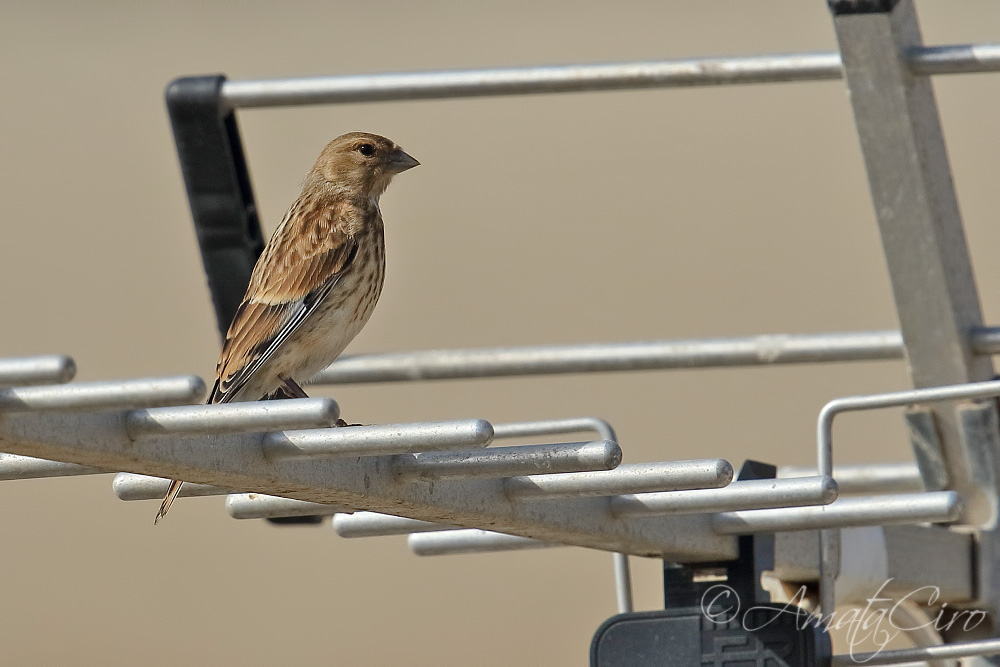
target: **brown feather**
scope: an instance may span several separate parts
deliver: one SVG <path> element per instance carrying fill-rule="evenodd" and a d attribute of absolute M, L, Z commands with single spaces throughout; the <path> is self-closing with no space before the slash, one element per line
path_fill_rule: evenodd
<path fill-rule="evenodd" d="M 354 243 L 345 229 L 353 217 L 353 207 L 344 206 L 342 202 L 330 202 L 307 191 L 292 205 L 255 267 L 247 293 L 230 327 L 217 368 L 217 383 L 209 402 L 225 402 L 236 381 L 261 358 L 304 299 L 344 271 L 353 255 Z"/>

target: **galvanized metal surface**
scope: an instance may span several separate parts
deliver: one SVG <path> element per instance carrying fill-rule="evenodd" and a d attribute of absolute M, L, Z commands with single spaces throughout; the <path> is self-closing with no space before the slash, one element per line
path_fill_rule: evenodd
<path fill-rule="evenodd" d="M 716 514 L 712 519 L 712 529 L 721 534 L 740 534 L 838 528 L 852 526 L 929 523 L 947 523 L 956 521 L 962 509 L 961 497 L 954 491 L 945 491 L 870 497 L 841 498 L 828 505 L 793 507 L 780 509 L 735 511 Z"/>
<path fill-rule="evenodd" d="M 205 383 L 198 376 L 183 376 L 179 377 L 101 382 L 75 383 L 71 384 L 5 388 L 0 388 L 0 412 L 6 413 L 36 411 L 97 410 L 131 408 L 164 405 L 181 405 L 198 401 L 206 391 Z"/>
<path fill-rule="evenodd" d="M 399 477 L 426 481 L 483 477 L 491 478 L 530 474 L 555 473 L 614 469 L 620 462 L 623 454 L 617 443 L 605 440 L 592 442 L 493 448 L 463 452 L 432 452 L 396 455 L 392 460 L 391 469 Z"/>
<path fill-rule="evenodd" d="M 890 464 L 882 464 L 838 465 L 834 467 L 834 475 L 840 496 L 858 494 L 905 493 L 923 491 L 924 485 L 918 467 L 913 463 L 894 463 Z M 813 476 L 818 474 L 816 467 L 800 466 L 780 466 L 778 470 L 778 478 L 791 478 Z"/>
<path fill-rule="evenodd" d="M 10 454 L 0 453 L 0 481 L 82 475 L 98 474 L 108 472 L 97 468 L 84 466 Z"/>
<path fill-rule="evenodd" d="M 635 342 L 420 351 L 343 357 L 316 376 L 313 381 L 317 383 L 339 384 L 369 382 L 410 381 L 571 373 L 783 364 L 903 358 L 902 339 L 897 331 L 806 335 L 779 334 L 723 339 Z"/>
<path fill-rule="evenodd" d="M 739 338 L 610 343 L 419 351 L 342 357 L 314 378 L 315 383 L 337 384 L 412 381 L 572 373 L 678 369 L 900 359 L 904 356 L 903 340 L 898 330 L 819 334 L 766 334 Z M 969 331 L 969 345 L 978 354 L 1000 354 L 1000 329 L 981 327 Z"/>
<path fill-rule="evenodd" d="M 609 498 L 612 513 L 617 516 L 654 515 L 723 511 L 749 509 L 782 508 L 829 504 L 837 498 L 837 486 L 832 477 L 806 477 L 800 478 L 735 481 L 723 489 L 705 489 L 620 495 Z"/>
<path fill-rule="evenodd" d="M 559 543 L 476 529 L 457 530 L 420 533 L 411 533 L 408 538 L 408 546 L 414 554 L 422 556 L 467 554 L 532 549 L 565 546 Z"/>
<path fill-rule="evenodd" d="M 334 452 L 355 455 L 379 455 L 418 450 L 427 451 L 459 445 L 464 442 L 469 447 L 485 445 L 492 436 L 498 439 L 590 431 L 607 440 L 615 440 L 615 432 L 605 420 L 589 417 L 510 423 L 491 425 L 483 420 L 385 425 L 322 430 L 318 429 L 267 434 L 264 438 L 265 453 L 270 459 L 288 455 L 335 455 Z M 255 518 L 252 512 L 261 512 L 259 518 L 277 518 L 281 511 L 296 509 L 290 516 L 300 516 L 307 513 L 299 510 L 289 499 L 270 500 L 271 496 L 257 494 L 252 504 L 243 500 L 235 501 L 242 518 Z M 420 441 L 434 446 L 417 446 Z"/>
<path fill-rule="evenodd" d="M 226 499 L 226 510 L 233 519 L 246 519 L 279 518 L 305 516 L 326 516 L 333 515 L 339 512 L 350 512 L 350 508 L 337 505 L 316 503 L 254 493 L 229 494 Z"/>
<path fill-rule="evenodd" d="M 13 453 L 203 484 L 382 513 L 403 514 L 411 518 L 470 527 L 489 526 L 510 534 L 639 555 L 661 555 L 679 562 L 722 560 L 736 556 L 735 539 L 711 532 L 709 516 L 699 515 L 660 518 L 656 521 L 613 518 L 602 498 L 583 498 L 531 503 L 513 502 L 506 497 L 500 478 L 433 482 L 405 481 L 394 472 L 396 457 L 374 456 L 346 460 L 308 457 L 267 460 L 263 450 L 264 433 L 196 436 L 192 435 L 131 439 L 124 425 L 125 412 L 48 414 L 10 413 L 0 423 L 0 450 Z M 598 463 L 616 462 L 618 447 L 599 442 L 593 449 Z M 534 465 L 540 464 L 536 456 L 529 453 Z"/>
<path fill-rule="evenodd" d="M 817 423 L 818 470 L 826 474 L 833 472 L 833 424 L 837 415 L 847 412 L 924 404 L 928 406 L 944 401 L 978 399 L 1000 395 L 1000 381 L 993 381 L 961 384 L 868 395 L 838 398 L 827 403 L 820 412 Z M 986 520 L 995 515 L 996 478 L 992 478 L 994 461 L 990 452 L 981 451 L 981 447 L 991 446 L 992 442 L 984 439 L 975 443 L 969 441 L 963 429 L 958 438 L 958 448 L 969 450 L 963 454 L 972 465 L 965 472 L 965 481 L 976 483 L 978 491 L 971 497 L 985 506 L 976 514 Z M 822 531 L 820 535 L 821 569 L 820 597 L 828 610 L 833 608 L 835 579 L 839 570 L 839 535 L 834 531 Z M 965 503 L 970 502 L 970 494 L 966 486 L 966 492 L 956 497 L 962 500 L 952 511 L 965 512 Z M 995 408 L 990 405 L 986 413 L 996 425 Z M 941 471 L 946 479 L 951 479 L 949 471 Z M 963 518 L 967 523 L 970 518 L 967 512 Z M 954 521 L 961 518 L 953 515 L 949 520 Z M 836 524 L 825 527 L 833 528 Z"/>
<path fill-rule="evenodd" d="M 327 398 L 306 398 L 304 399 L 234 403 L 210 405 L 189 405 L 171 408 L 153 408 L 132 411 L 126 417 L 126 430 L 133 439 L 155 436 L 198 435 L 242 433 L 301 428 L 331 426 L 339 418 L 339 407 L 334 400 Z"/>
<path fill-rule="evenodd" d="M 493 426 L 485 420 L 462 420 L 454 421 L 345 427 L 269 433 L 264 440 L 265 454 L 271 459 L 289 456 L 351 456 L 384 455 L 442 450 L 448 450 L 486 446 L 493 440 L 494 434 Z"/>
<path fill-rule="evenodd" d="M 550 499 L 572 497 L 606 496 L 655 491 L 672 491 L 723 487 L 732 480 L 733 472 L 731 464 L 723 459 L 709 459 L 660 463 L 641 463 L 620 465 L 611 471 L 519 476 L 505 479 L 504 488 L 509 498 L 528 499 Z"/>
<path fill-rule="evenodd" d="M 631 572 L 628 555 L 620 553 L 613 553 L 613 566 L 615 581 L 616 599 L 618 614 L 631 613 L 634 609 L 632 590 Z"/>
<path fill-rule="evenodd" d="M 422 99 L 438 99 L 504 95 L 760 83 L 837 79 L 843 77 L 840 54 L 830 52 L 662 61 L 471 70 L 376 74 L 261 80 L 225 81 L 221 96 L 230 107 L 238 108 Z M 908 60 L 915 71 L 925 73 L 1000 71 L 999 47 L 987 44 L 916 48 L 908 52 Z"/>
<path fill-rule="evenodd" d="M 53 384 L 69 382 L 76 375 L 76 366 L 73 358 L 63 355 L 46 355 L 38 356 L 0 359 L 0 387 L 15 386 L 24 386 L 44 384 Z"/>
<path fill-rule="evenodd" d="M 112 482 L 112 488 L 116 496 L 122 501 L 151 500 L 160 500 L 164 497 L 171 479 L 132 473 L 117 473 Z M 229 494 L 231 490 L 212 485 L 192 483 L 188 482 L 183 485 L 179 493 L 179 497 L 196 497 L 222 495 Z"/>
<path fill-rule="evenodd" d="M 456 528 L 439 523 L 416 520 L 392 515 L 369 512 L 356 512 L 352 514 L 338 513 L 334 515 L 333 524 L 334 529 L 340 537 L 349 538 L 372 537 L 398 535 L 420 532 L 450 530 Z"/>
<path fill-rule="evenodd" d="M 995 376 L 990 356 L 973 354 L 967 332 L 983 325 L 980 303 L 930 78 L 913 75 L 904 54 L 921 52 L 922 40 L 912 0 L 901 0 L 888 12 L 834 15 L 834 23 L 855 118 L 913 382 L 919 388 L 990 380 Z M 978 463 L 996 470 L 998 451 L 965 451 L 952 405 L 931 406 L 941 440 L 950 487 L 960 492 L 967 501 L 965 521 L 977 525 L 992 523 L 997 515 L 997 487 L 983 485 L 972 467 Z"/>

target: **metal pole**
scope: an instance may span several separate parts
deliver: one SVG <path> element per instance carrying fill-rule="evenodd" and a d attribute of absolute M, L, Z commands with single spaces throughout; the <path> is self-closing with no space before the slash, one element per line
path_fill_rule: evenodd
<path fill-rule="evenodd" d="M 206 390 L 203 380 L 196 376 L 82 383 L 8 388 L 0 389 L 0 413 L 43 411 L 90 410 L 137 408 L 149 406 L 180 405 L 199 400 Z"/>
<path fill-rule="evenodd" d="M 973 354 L 967 332 L 982 325 L 982 313 L 930 78 L 912 73 L 909 61 L 924 48 L 912 0 L 881 4 L 876 12 L 867 3 L 849 2 L 831 3 L 836 32 L 899 317 L 914 386 L 922 387 L 984 381 L 994 377 L 991 357 Z M 965 443 L 952 405 L 935 405 L 929 412 L 935 424 L 950 485 L 966 499 L 964 522 L 975 525 L 993 524 L 997 513 L 997 488 L 986 489 L 977 481 L 979 465 L 997 471 L 997 453 L 984 443 Z M 834 611 L 832 534 L 823 531 L 820 538 L 826 572 L 821 575 L 821 605 L 825 614 Z M 821 472 L 833 463 L 821 461 Z M 945 59 L 940 51 L 934 57 Z"/>
<path fill-rule="evenodd" d="M 223 104 L 229 108 L 240 108 L 487 96 L 763 83 L 837 79 L 843 76 L 840 53 L 827 52 L 643 62 L 548 66 L 470 70 L 335 76 L 222 82 L 221 96 Z M 906 63 L 915 73 L 930 74 L 1000 71 L 1000 45 L 985 44 L 916 47 L 906 53 Z"/>
<path fill-rule="evenodd" d="M 893 359 L 904 357 L 900 332 L 890 331 L 865 332 L 796 335 L 792 334 L 760 335 L 740 338 L 536 346 L 522 347 L 417 351 L 342 358 L 314 377 L 316 383 L 339 384 L 370 382 L 410 381 L 571 373 L 743 366 Z"/>
<path fill-rule="evenodd" d="M 455 530 L 418 533 L 411 533 L 408 538 L 408 544 L 413 553 L 422 556 L 467 554 L 555 547 L 565 545 L 530 538 L 478 529 Z"/>
<path fill-rule="evenodd" d="M 7 386 L 26 386 L 30 385 L 63 383 L 68 382 L 76 375 L 76 365 L 72 358 L 64 355 L 48 355 L 42 356 L 0 359 L 0 387 Z"/>
<path fill-rule="evenodd" d="M 746 534 L 879 525 L 954 522 L 962 510 L 962 501 L 958 494 L 951 491 L 904 494 L 874 497 L 856 497 L 839 499 L 828 505 L 792 507 L 776 509 L 746 510 L 720 513 L 713 516 L 712 523 L 713 529 L 720 534 Z M 823 610 L 825 614 L 834 609 L 832 605 Z"/>

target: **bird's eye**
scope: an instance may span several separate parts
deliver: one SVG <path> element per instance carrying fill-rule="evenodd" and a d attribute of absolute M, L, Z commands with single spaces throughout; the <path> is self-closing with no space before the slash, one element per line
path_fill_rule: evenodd
<path fill-rule="evenodd" d="M 371 157 L 375 152 L 375 147 L 371 144 L 365 143 L 358 146 L 356 150 L 364 156 L 367 157 Z"/>

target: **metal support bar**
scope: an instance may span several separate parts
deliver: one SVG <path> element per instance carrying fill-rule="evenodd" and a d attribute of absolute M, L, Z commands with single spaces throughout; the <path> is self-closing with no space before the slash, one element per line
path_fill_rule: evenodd
<path fill-rule="evenodd" d="M 529 437 L 580 432 L 593 432 L 601 439 L 617 442 L 617 437 L 610 423 L 603 419 L 594 417 L 574 417 L 576 418 L 553 419 L 523 422 L 512 422 L 494 425 L 494 437 L 498 439 L 505 439 L 521 437 Z"/>
<path fill-rule="evenodd" d="M 0 481 L 84 475 L 97 474 L 108 472 L 97 468 L 10 454 L 0 453 Z"/>
<path fill-rule="evenodd" d="M 408 545 L 414 554 L 421 556 L 451 555 L 519 550 L 565 546 L 561 544 L 507 534 L 475 529 L 464 529 L 460 530 L 442 531 L 409 534 Z"/>
<path fill-rule="evenodd" d="M 494 448 L 464 452 L 435 452 L 395 455 L 392 462 L 392 470 L 398 477 L 428 481 L 435 480 L 483 477 L 492 478 L 528 474 L 571 472 L 613 469 L 621 462 L 622 452 L 617 443 L 606 440 L 586 443 L 552 444 Z"/>
<path fill-rule="evenodd" d="M 226 510 L 233 519 L 285 518 L 289 517 L 310 516 L 327 516 L 352 510 L 339 505 L 315 503 L 255 493 L 246 494 L 229 494 L 226 499 Z"/>
<path fill-rule="evenodd" d="M 266 80 L 226 81 L 222 83 L 222 99 L 229 108 L 266 107 L 312 104 L 470 97 L 505 95 L 762 83 L 837 79 L 843 76 L 840 55 L 836 53 L 801 53 L 728 58 L 705 58 L 686 60 L 515 68 L 318 77 Z M 916 48 L 908 53 L 908 60 L 914 71 L 924 73 L 979 72 L 1000 70 L 1000 46 L 987 44 Z"/>
<path fill-rule="evenodd" d="M 534 346 L 521 347 L 420 351 L 343 357 L 314 377 L 313 382 L 331 384 L 432 380 L 573 373 L 695 368 L 892 359 L 903 357 L 902 339 L 897 331 L 806 335 L 762 335 L 743 338 Z"/>
<path fill-rule="evenodd" d="M 0 389 L 0 412 L 6 413 L 30 411 L 98 410 L 186 404 L 199 400 L 204 395 L 206 388 L 204 382 L 197 376 L 132 380 L 7 388 Z"/>
<path fill-rule="evenodd" d="M 828 505 L 758 510 L 749 510 L 719 513 L 712 517 L 712 529 L 721 534 L 751 534 L 755 533 L 837 528 L 855 526 L 955 522 L 962 510 L 961 497 L 952 491 L 867 497 L 841 498 Z"/>
<path fill-rule="evenodd" d="M 901 359 L 905 356 L 902 336 L 897 330 L 822 334 L 766 334 L 739 338 L 533 346 L 518 347 L 419 351 L 342 357 L 313 378 L 314 383 L 338 384 L 412 381 L 573 373 L 755 366 Z M 979 327 L 969 331 L 969 345 L 976 354 L 1000 354 L 1000 328 Z"/>
<path fill-rule="evenodd" d="M 420 532 L 424 532 L 448 530 L 455 528 L 444 524 L 417 520 L 385 514 L 370 512 L 356 512 L 352 514 L 336 513 L 333 519 L 333 528 L 340 537 L 349 538 L 372 537 L 398 535 Z"/>
<path fill-rule="evenodd" d="M 166 435 L 202 435 L 256 432 L 273 430 L 331 426 L 339 418 L 339 405 L 331 398 L 306 398 L 275 401 L 266 401 L 187 406 L 167 408 L 154 408 L 132 411 L 126 417 L 126 430 L 133 439 Z"/>
<path fill-rule="evenodd" d="M 839 495 L 897 493 L 917 492 L 925 490 L 920 471 L 915 463 L 894 463 L 886 464 L 839 465 L 834 468 L 834 477 L 838 486 Z M 814 476 L 818 474 L 817 468 L 809 466 L 783 466 L 778 468 L 778 478 L 792 478 Z"/>
<path fill-rule="evenodd" d="M 707 515 L 661 517 L 656 520 L 612 518 L 605 499 L 581 498 L 539 503 L 515 503 L 506 497 L 501 479 L 458 480 L 435 484 L 405 483 L 393 472 L 394 457 L 360 457 L 348 459 L 298 458 L 267 460 L 263 452 L 263 433 L 132 439 L 124 428 L 124 413 L 62 413 L 57 421 L 35 413 L 10 413 L 0 420 L 0 451 L 185 481 L 383 513 L 402 514 L 411 518 L 469 527 L 488 526 L 505 533 L 544 540 L 638 555 L 656 555 L 680 562 L 719 561 L 736 557 L 736 541 L 732 537 L 714 534 Z M 592 450 L 606 452 L 604 463 L 616 462 L 618 447 L 599 442 Z"/>
<path fill-rule="evenodd" d="M 655 491 L 673 491 L 724 487 L 732 480 L 733 472 L 731 464 L 723 459 L 711 459 L 658 463 L 643 463 L 619 465 L 616 469 L 609 471 L 520 476 L 505 478 L 504 487 L 508 497 L 520 499 L 549 499 L 573 497 L 607 496 Z"/>
<path fill-rule="evenodd" d="M 69 382 L 76 374 L 76 365 L 72 358 L 64 355 L 46 355 L 40 356 L 0 359 L 0 387 L 11 386 L 24 386 L 44 384 L 53 384 Z"/>
<path fill-rule="evenodd" d="M 906 57 L 922 49 L 922 40 L 912 0 L 887 3 L 886 11 L 858 12 L 851 2 L 834 8 L 834 23 L 865 163 L 914 386 L 924 387 L 984 381 L 995 377 L 989 356 L 975 354 L 969 344 L 968 331 L 982 325 L 982 312 L 930 79 L 911 73 Z M 976 525 L 993 523 L 997 517 L 996 480 L 987 488 L 977 477 L 976 465 L 999 471 L 996 451 L 966 451 L 952 405 L 932 406 L 951 488 L 960 492 L 967 502 L 965 522 Z"/>
<path fill-rule="evenodd" d="M 832 477 L 805 477 L 807 478 L 771 479 L 736 481 L 721 489 L 705 489 L 648 493 L 615 496 L 610 499 L 611 512 L 617 516 L 634 516 L 671 514 L 794 507 L 830 504 L 837 498 L 837 486 Z"/>
<path fill-rule="evenodd" d="M 384 455 L 477 447 L 485 447 L 492 441 L 494 434 L 493 426 L 485 420 L 450 421 L 404 424 L 392 424 L 278 432 L 268 434 L 264 441 L 265 454 L 271 459 L 291 456 L 351 456 Z"/>
<path fill-rule="evenodd" d="M 124 501 L 147 500 L 159 500 L 163 498 L 168 488 L 170 479 L 133 473 L 118 473 L 113 480 L 112 488 L 117 497 Z M 192 483 L 188 482 L 181 486 L 179 497 L 196 497 L 222 495 L 232 492 L 231 490 L 212 485 Z"/>
<path fill-rule="evenodd" d="M 631 613 L 634 609 L 632 591 L 631 572 L 628 555 L 620 553 L 613 553 L 613 565 L 615 584 L 617 608 L 619 614 L 626 613 Z"/>

